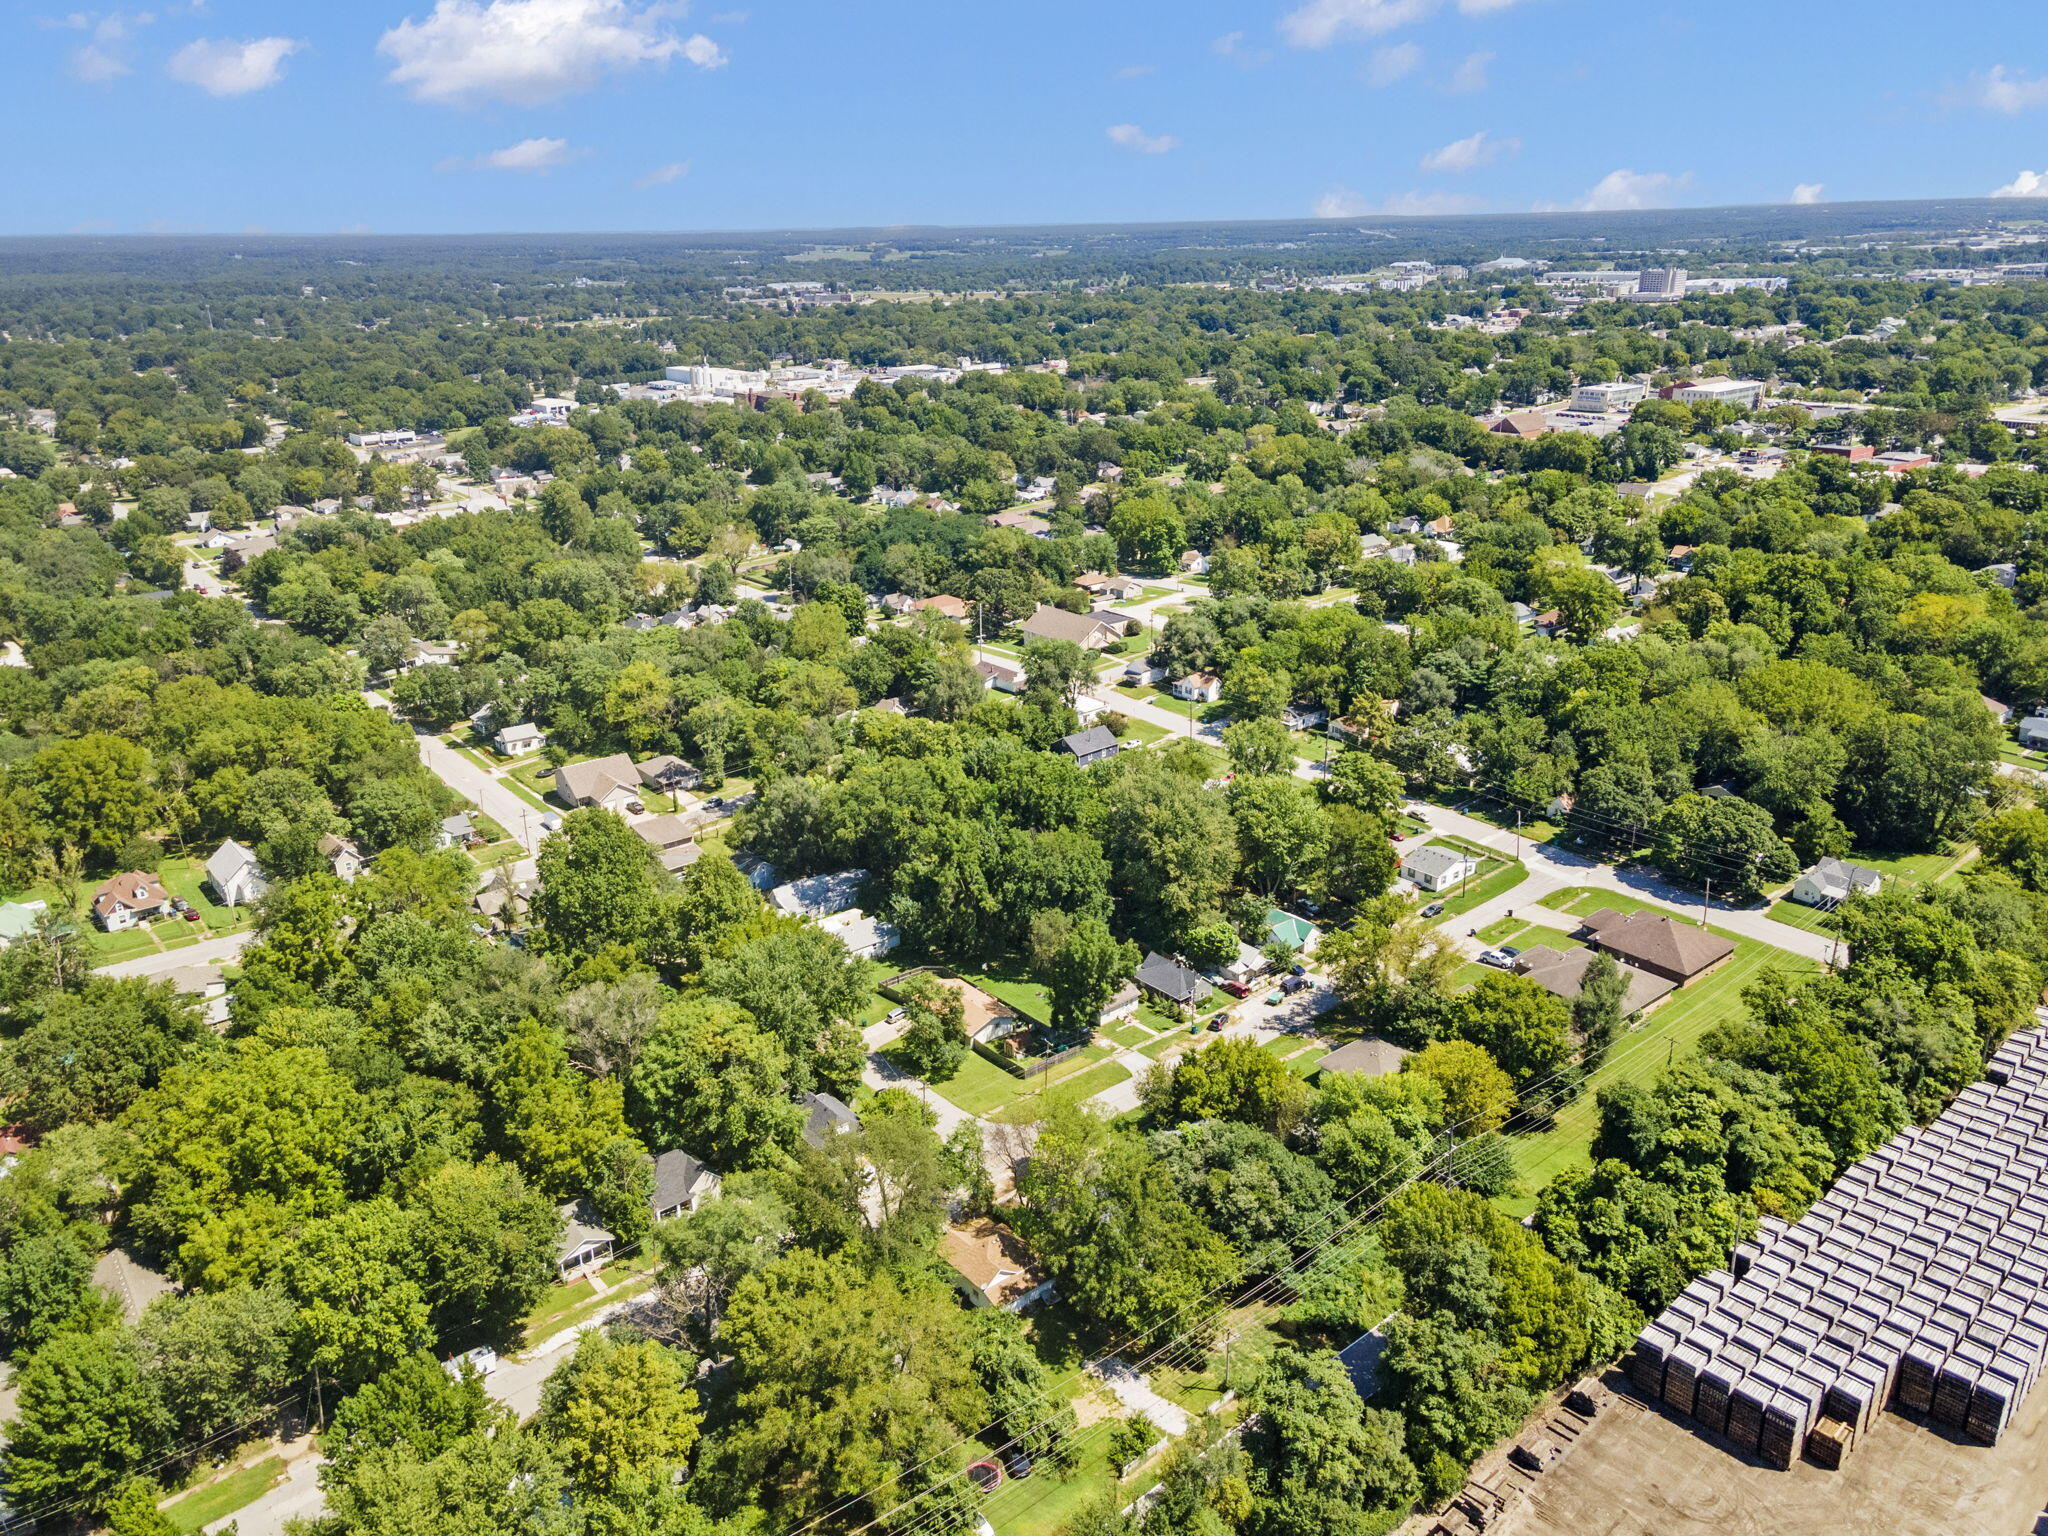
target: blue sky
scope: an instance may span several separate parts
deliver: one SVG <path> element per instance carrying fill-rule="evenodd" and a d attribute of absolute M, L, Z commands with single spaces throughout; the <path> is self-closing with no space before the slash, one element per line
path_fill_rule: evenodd
<path fill-rule="evenodd" d="M 0 79 L 15 127 L 0 232 L 699 230 L 863 225 L 1088 222 L 1651 206 L 2048 193 L 2048 38 L 2038 0 L 1972 0 L 1936 13 L 1904 0 L 1726 0 L 1712 7 L 1634 0 L 703 0 L 165 0 L 109 11 L 0 0 Z"/>

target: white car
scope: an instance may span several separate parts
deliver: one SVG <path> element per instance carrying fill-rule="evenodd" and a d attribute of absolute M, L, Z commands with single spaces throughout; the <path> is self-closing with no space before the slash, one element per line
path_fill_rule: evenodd
<path fill-rule="evenodd" d="M 462 1368 L 465 1363 L 472 1368 L 479 1377 L 487 1378 L 495 1372 L 498 1364 L 498 1356 L 495 1350 L 487 1346 L 479 1346 L 444 1361 L 444 1368 L 452 1378 L 461 1381 L 463 1373 Z"/>
<path fill-rule="evenodd" d="M 1478 963 L 1504 969 L 1511 968 L 1512 957 L 1501 950 L 1489 948 L 1477 956 Z"/>

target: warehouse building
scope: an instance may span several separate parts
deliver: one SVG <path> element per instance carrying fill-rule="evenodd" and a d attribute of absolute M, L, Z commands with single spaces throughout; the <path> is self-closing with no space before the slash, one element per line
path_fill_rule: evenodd
<path fill-rule="evenodd" d="M 1803 1452 L 1823 1466 L 1838 1467 L 1887 1405 L 1995 1445 L 2040 1374 L 2048 1340 L 2048 1028 L 2016 1034 L 1991 1058 L 1986 1080 L 1964 1090 L 1931 1126 L 1908 1130 L 1844 1173 L 1796 1224 L 1766 1221 L 1755 1241 L 1737 1246 L 1730 1267 L 1694 1281 L 1638 1339 L 1628 1366 L 1637 1388 L 1776 1467 L 1789 1469 Z"/>

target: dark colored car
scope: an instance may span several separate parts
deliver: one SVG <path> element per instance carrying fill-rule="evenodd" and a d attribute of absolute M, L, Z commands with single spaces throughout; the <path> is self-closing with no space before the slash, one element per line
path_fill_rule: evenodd
<path fill-rule="evenodd" d="M 1281 984 L 1282 993 L 1292 994 L 1302 990 L 1310 985 L 1309 979 L 1304 975 L 1295 975 L 1287 978 Z"/>
<path fill-rule="evenodd" d="M 1030 1457 L 1022 1454 L 1014 1454 L 1005 1458 L 1005 1468 L 1013 1479 L 1027 1478 L 1031 1473 L 1033 1464 Z"/>
<path fill-rule="evenodd" d="M 1430 918 L 1441 914 L 1445 908 L 1441 902 L 1433 902 L 1424 907 L 1419 915 L 1424 918 Z"/>
<path fill-rule="evenodd" d="M 1229 1015 L 1227 1011 L 1219 1011 L 1211 1016 L 1207 1022 L 1207 1027 L 1212 1031 L 1220 1031 L 1228 1021 Z"/>
<path fill-rule="evenodd" d="M 1233 981 L 1220 982 L 1220 989 L 1235 998 L 1242 999 L 1249 996 L 1251 990 L 1249 986 L 1241 982 Z"/>

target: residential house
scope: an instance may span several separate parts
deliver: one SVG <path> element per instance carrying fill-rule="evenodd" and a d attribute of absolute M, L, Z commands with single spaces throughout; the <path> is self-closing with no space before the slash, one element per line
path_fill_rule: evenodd
<path fill-rule="evenodd" d="M 556 1249 L 556 1266 L 559 1278 L 566 1280 L 578 1270 L 602 1266 L 613 1255 L 615 1236 L 599 1222 L 595 1209 L 588 1200 L 577 1200 L 557 1207 L 565 1227 Z"/>
<path fill-rule="evenodd" d="M 1166 668 L 1151 660 L 1149 655 L 1132 661 L 1126 665 L 1121 675 L 1124 682 L 1130 685 L 1146 685 L 1163 681 L 1168 675 Z"/>
<path fill-rule="evenodd" d="M 1514 602 L 1510 604 L 1511 613 L 1518 625 L 1522 627 L 1533 627 L 1538 616 L 1536 610 L 1528 604 L 1520 602 Z"/>
<path fill-rule="evenodd" d="M 639 762 L 636 767 L 636 774 L 642 785 L 655 791 L 674 795 L 701 782 L 700 772 L 687 761 L 670 754 L 661 754 Z"/>
<path fill-rule="evenodd" d="M 1315 1067 L 1318 1072 L 1360 1073 L 1370 1077 L 1384 1076 L 1399 1071 L 1409 1051 L 1376 1035 L 1367 1035 L 1328 1052 L 1317 1060 Z"/>
<path fill-rule="evenodd" d="M 632 828 L 654 851 L 663 868 L 673 874 L 680 874 L 696 862 L 702 850 L 695 840 L 695 831 L 699 818 L 677 814 L 656 815 L 634 823 Z"/>
<path fill-rule="evenodd" d="M 330 834 L 319 839 L 318 850 L 336 877 L 346 882 L 353 882 L 368 864 L 358 845 L 350 839 Z"/>
<path fill-rule="evenodd" d="M 95 921 L 104 931 L 117 932 L 140 926 L 170 911 L 171 898 L 158 876 L 144 872 L 129 872 L 111 877 L 96 889 L 91 906 Z"/>
<path fill-rule="evenodd" d="M 2033 714 L 2019 723 L 2017 727 L 2018 740 L 2024 748 L 2038 748 L 2048 744 L 2048 705 L 2037 705 Z"/>
<path fill-rule="evenodd" d="M 818 919 L 848 910 L 856 905 L 861 887 L 867 878 L 868 870 L 859 868 L 818 875 L 777 886 L 769 893 L 770 903 L 782 913 Z"/>
<path fill-rule="evenodd" d="M 817 920 L 816 927 L 840 940 L 849 952 L 862 959 L 879 959 L 894 950 L 900 942 L 900 931 L 896 926 L 853 907 Z"/>
<path fill-rule="evenodd" d="M 582 762 L 563 765 L 556 770 L 553 789 L 556 797 L 571 808 L 600 807 L 618 812 L 632 810 L 641 805 L 641 781 L 633 759 L 623 752 Z"/>
<path fill-rule="evenodd" d="M 967 601 L 956 596 L 940 594 L 915 600 L 910 606 L 913 610 L 933 612 L 945 618 L 957 621 L 964 621 L 970 616 L 971 606 Z"/>
<path fill-rule="evenodd" d="M 0 902 L 0 950 L 32 934 L 47 909 L 46 901 L 37 899 L 25 902 Z"/>
<path fill-rule="evenodd" d="M 1016 1313 L 1054 1294 L 1054 1283 L 1041 1272 L 1027 1246 L 1006 1226 L 985 1217 L 964 1224 L 948 1226 L 941 1235 L 941 1256 L 956 1275 L 956 1285 L 972 1308 L 998 1307 Z"/>
<path fill-rule="evenodd" d="M 983 657 L 974 663 L 975 669 L 988 688 L 1012 694 L 1021 693 L 1027 684 L 1022 666 Z"/>
<path fill-rule="evenodd" d="M 1536 616 L 1532 626 L 1538 635 L 1544 638 L 1554 638 L 1565 631 L 1566 625 L 1559 610 L 1552 609 Z"/>
<path fill-rule="evenodd" d="M 231 839 L 222 844 L 204 864 L 206 879 L 222 903 L 229 906 L 239 906 L 258 900 L 268 891 L 270 882 L 250 849 Z"/>
<path fill-rule="evenodd" d="M 1209 983 L 1194 970 L 1154 951 L 1149 951 L 1137 971 L 1135 979 L 1141 988 L 1164 1000 L 1184 1006 L 1191 1006 L 1206 996 L 1209 990 Z"/>
<path fill-rule="evenodd" d="M 1281 713 L 1281 721 L 1287 728 L 1295 730 L 1313 730 L 1324 725 L 1328 718 L 1327 711 L 1316 705 L 1307 703 L 1295 703 L 1284 708 Z"/>
<path fill-rule="evenodd" d="M 1179 570 L 1186 575 L 1206 575 L 1210 568 L 1209 557 L 1200 551 L 1191 549 L 1181 553 L 1178 562 Z"/>
<path fill-rule="evenodd" d="M 1222 683 L 1217 675 L 1207 672 L 1195 672 L 1182 677 L 1173 684 L 1171 691 L 1174 697 L 1187 701 L 1208 704 L 1216 703 L 1220 698 Z"/>
<path fill-rule="evenodd" d="M 1392 541 L 1383 534 L 1374 532 L 1361 535 L 1361 558 L 1385 558 L 1393 547 Z"/>
<path fill-rule="evenodd" d="M 654 1161 L 650 1210 L 656 1222 L 695 1212 L 707 1201 L 716 1197 L 722 1185 L 721 1177 L 688 1152 L 672 1149 L 661 1154 Z"/>
<path fill-rule="evenodd" d="M 1143 590 L 1141 583 L 1127 576 L 1096 573 L 1085 573 L 1075 577 L 1074 585 L 1096 598 L 1114 601 L 1125 601 L 1141 597 Z"/>
<path fill-rule="evenodd" d="M 1417 888 L 1435 893 L 1450 889 L 1475 876 L 1479 868 L 1478 860 L 1462 850 L 1446 844 L 1429 844 L 1405 852 L 1400 859 L 1401 872 Z"/>
<path fill-rule="evenodd" d="M 1514 971 L 1568 1002 L 1576 999 L 1582 990 L 1584 973 L 1596 957 L 1594 951 L 1579 947 L 1562 951 L 1547 945 L 1537 945 L 1523 951 L 1515 958 Z M 1622 1006 L 1623 1016 L 1632 1017 L 1675 990 L 1677 984 L 1669 978 L 1623 964 L 1619 970 L 1627 985 Z"/>
<path fill-rule="evenodd" d="M 1101 1011 L 1098 1022 L 1104 1028 L 1117 1020 L 1134 1015 L 1143 999 L 1143 993 L 1134 980 L 1128 980 L 1121 985 Z"/>
<path fill-rule="evenodd" d="M 1010 529 L 1038 539 L 1050 538 L 1052 534 L 1052 525 L 1044 519 L 1019 508 L 987 516 L 986 521 L 990 526 Z"/>
<path fill-rule="evenodd" d="M 858 1117 L 845 1103 L 834 1095 L 822 1092 L 806 1092 L 799 1100 L 806 1111 L 806 1121 L 802 1134 L 807 1144 L 817 1149 L 825 1147 L 831 1137 L 851 1132 L 859 1126 Z"/>
<path fill-rule="evenodd" d="M 1073 642 L 1089 650 L 1106 650 L 1123 638 L 1122 624 L 1103 613 L 1076 614 L 1045 604 L 1039 604 L 1032 616 L 1017 626 L 1026 639 L 1038 638 Z"/>
<path fill-rule="evenodd" d="M 1881 889 L 1884 877 L 1880 871 L 1836 858 L 1823 858 L 1801 873 L 1788 892 L 1790 899 L 1812 906 L 1831 907 L 1854 895 L 1875 895 Z"/>
<path fill-rule="evenodd" d="M 1436 539 L 1445 539 L 1454 532 L 1454 522 L 1451 516 L 1445 515 L 1423 524 L 1421 531 Z"/>
<path fill-rule="evenodd" d="M 1009 1006 L 982 988 L 956 977 L 942 976 L 935 978 L 938 984 L 957 993 L 961 999 L 963 1028 L 971 1041 L 987 1045 L 994 1045 L 1013 1036 L 1030 1032 L 1030 1023 Z"/>
<path fill-rule="evenodd" d="M 218 1028 L 228 1023 L 230 1009 L 226 982 L 219 964 L 182 966 L 163 976 L 179 994 L 199 998 L 202 1003 L 202 1017 L 209 1027 Z"/>
<path fill-rule="evenodd" d="M 1989 696 L 1980 695 L 1980 699 L 1986 710 L 1997 724 L 2004 725 L 2010 723 L 2012 711 L 2010 706 Z"/>
<path fill-rule="evenodd" d="M 1303 956 L 1313 953 L 1320 941 L 1321 931 L 1307 919 L 1275 907 L 1268 910 L 1264 921 L 1270 943 L 1282 944 Z"/>
<path fill-rule="evenodd" d="M 1626 914 L 1603 907 L 1587 917 L 1577 935 L 1593 948 L 1611 954 L 1620 962 L 1668 978 L 1681 985 L 1725 960 L 1734 950 L 1733 942 L 1704 928 L 1681 922 L 1666 915 L 1640 910 Z"/>
<path fill-rule="evenodd" d="M 1268 971 L 1270 966 L 1263 952 L 1259 949 L 1240 941 L 1236 956 L 1210 973 L 1215 979 L 1240 984 L 1247 984 Z"/>
<path fill-rule="evenodd" d="M 1069 753 L 1077 764 L 1083 767 L 1115 756 L 1119 750 L 1118 740 L 1106 727 L 1097 725 L 1062 738 L 1057 749 Z"/>
<path fill-rule="evenodd" d="M 472 818 L 467 812 L 451 815 L 440 822 L 436 845 L 443 850 L 467 847 L 473 842 L 481 840 Z"/>
<path fill-rule="evenodd" d="M 2006 589 L 2015 588 L 2017 581 L 2017 565 L 2012 562 L 1998 562 L 1977 569 L 1976 574 L 1990 579 Z"/>
<path fill-rule="evenodd" d="M 539 751 L 546 743 L 546 734 L 532 723 L 519 723 L 501 728 L 495 734 L 493 742 L 498 754 L 508 757 L 518 757 Z"/>

